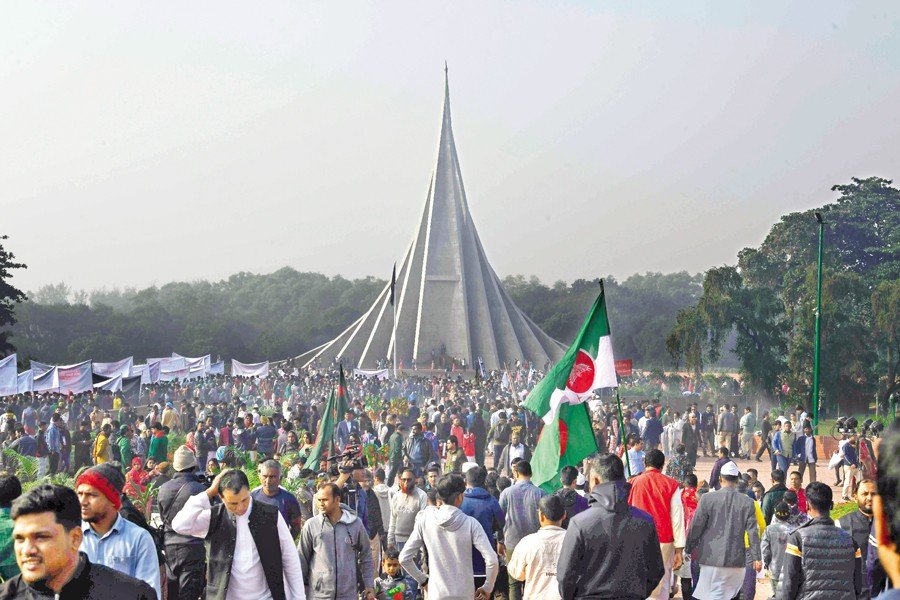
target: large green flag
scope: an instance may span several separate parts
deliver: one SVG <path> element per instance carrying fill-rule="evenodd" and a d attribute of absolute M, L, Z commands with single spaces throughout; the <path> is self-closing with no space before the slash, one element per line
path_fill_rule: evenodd
<path fill-rule="evenodd" d="M 563 466 L 577 465 L 585 458 L 598 450 L 588 410 L 584 402 L 594 389 L 618 386 L 604 294 L 602 289 L 573 343 L 563 357 L 535 387 L 527 397 L 524 406 L 542 418 L 545 424 L 532 457 L 533 482 L 549 492 L 559 488 L 559 471 Z"/>
<path fill-rule="evenodd" d="M 346 383 L 343 369 L 341 364 L 340 369 L 339 384 L 336 392 L 333 388 L 327 402 L 325 410 L 320 423 L 316 441 L 304 466 L 314 471 L 320 470 L 320 463 L 325 452 L 332 456 L 335 427 L 348 409 L 349 405 Z"/>

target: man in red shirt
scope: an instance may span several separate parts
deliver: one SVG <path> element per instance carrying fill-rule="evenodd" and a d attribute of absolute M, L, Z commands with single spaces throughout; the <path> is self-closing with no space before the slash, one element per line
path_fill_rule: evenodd
<path fill-rule="evenodd" d="M 665 570 L 665 575 L 649 597 L 658 600 L 668 600 L 672 577 L 672 571 L 679 568 L 682 563 L 682 552 L 685 542 L 684 514 L 679 483 L 674 479 L 662 473 L 665 460 L 663 452 L 657 449 L 652 449 L 645 454 L 645 471 L 631 480 L 631 489 L 628 500 L 629 504 L 650 514 L 656 526 Z"/>

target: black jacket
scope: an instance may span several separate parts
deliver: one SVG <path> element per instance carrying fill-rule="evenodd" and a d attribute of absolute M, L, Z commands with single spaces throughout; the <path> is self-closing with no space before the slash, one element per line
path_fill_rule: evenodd
<path fill-rule="evenodd" d="M 571 518 L 561 549 L 557 570 L 560 594 L 564 600 L 614 598 L 621 600 L 648 598 L 665 573 L 656 529 L 650 515 L 627 504 L 627 493 L 621 483 L 611 482 L 596 486 L 589 497 L 589 508 Z"/>
<path fill-rule="evenodd" d="M 20 575 L 13 577 L 0 587 L 0 600 L 11 600 L 15 599 L 28 600 L 109 600 L 123 598 L 138 600 L 157 600 L 156 592 L 149 584 L 102 565 L 91 564 L 84 553 L 79 553 L 79 564 L 72 579 L 61 589 L 58 596 L 43 584 L 30 585 L 23 581 Z"/>
<path fill-rule="evenodd" d="M 788 536 L 785 557 L 781 575 L 779 598 L 783 600 L 856 600 L 862 591 L 861 554 L 849 533 L 836 526 L 830 517 L 816 517 L 798 528 Z"/>
<path fill-rule="evenodd" d="M 872 520 L 857 510 L 843 516 L 839 520 L 839 526 L 850 534 L 854 542 L 859 549 L 863 560 L 868 555 L 869 539 L 872 527 Z M 869 586 L 868 577 L 862 577 L 862 585 L 863 589 L 859 600 L 868 600 L 871 596 Z"/>
<path fill-rule="evenodd" d="M 157 499 L 161 519 L 163 524 L 162 528 L 165 544 L 203 545 L 203 540 L 192 536 L 186 536 L 176 533 L 172 528 L 171 523 L 174 518 L 182 509 L 190 497 L 206 490 L 207 486 L 199 480 L 197 472 L 187 472 L 183 473 L 176 473 L 173 479 L 163 484 L 159 489 Z"/>

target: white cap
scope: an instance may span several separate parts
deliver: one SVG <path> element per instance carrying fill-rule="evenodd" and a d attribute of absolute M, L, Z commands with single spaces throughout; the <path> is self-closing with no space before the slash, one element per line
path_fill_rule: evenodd
<path fill-rule="evenodd" d="M 465 462 L 462 466 L 462 473 L 464 474 L 471 469 L 479 466 L 479 464 L 475 462 Z"/>
<path fill-rule="evenodd" d="M 737 465 L 733 461 L 729 461 L 723 465 L 720 471 L 720 475 L 733 476 L 739 476 L 739 471 Z"/>
<path fill-rule="evenodd" d="M 576 484 L 577 486 L 581 486 L 585 485 L 586 481 L 586 480 L 583 474 L 579 473 L 576 480 Z"/>

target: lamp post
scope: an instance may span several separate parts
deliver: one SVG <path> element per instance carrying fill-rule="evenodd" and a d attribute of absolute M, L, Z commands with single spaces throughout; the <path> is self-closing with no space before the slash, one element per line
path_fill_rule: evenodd
<path fill-rule="evenodd" d="M 821 329 L 822 271 L 824 227 L 825 223 L 821 213 L 817 212 L 815 214 L 818 226 L 817 286 L 815 322 L 815 333 L 812 398 L 813 424 L 813 433 L 818 435 L 819 409 L 819 382 L 820 360 Z"/>

